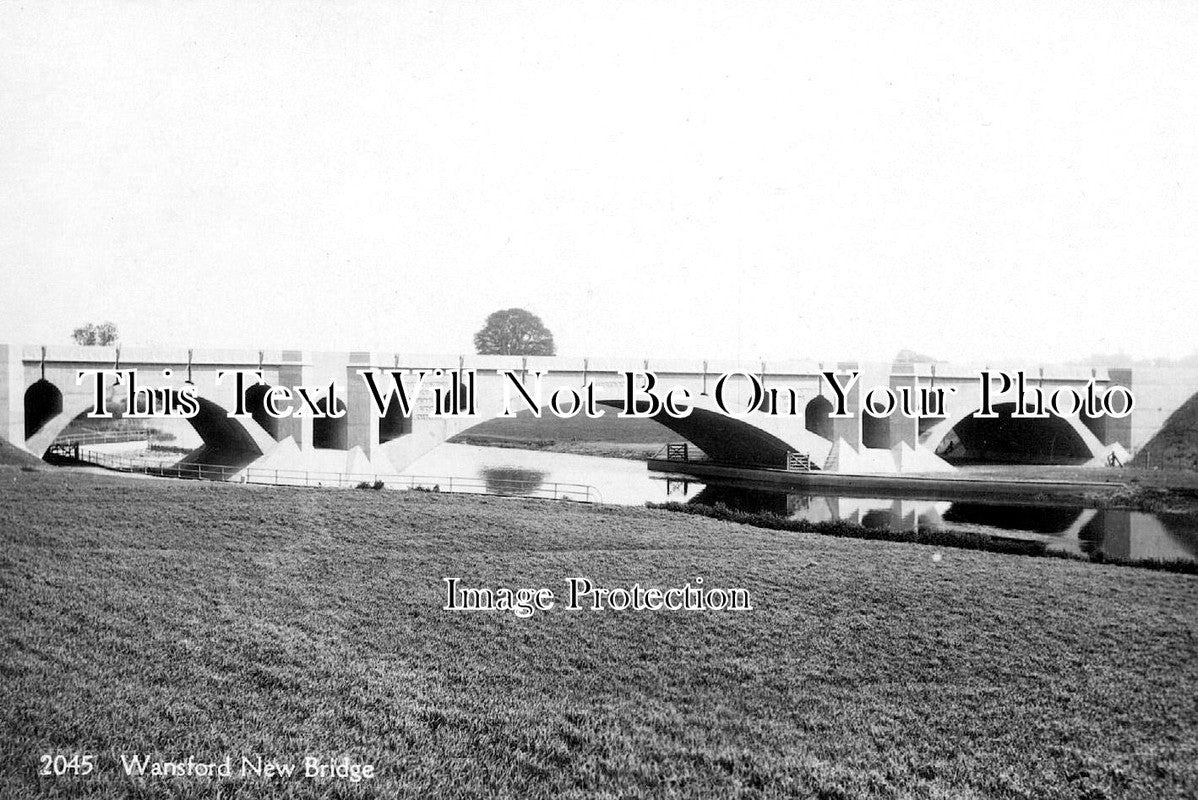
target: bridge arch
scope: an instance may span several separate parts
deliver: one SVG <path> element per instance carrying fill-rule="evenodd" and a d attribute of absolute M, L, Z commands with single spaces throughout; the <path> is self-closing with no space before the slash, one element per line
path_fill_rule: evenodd
<path fill-rule="evenodd" d="M 730 464 L 766 466 L 780 468 L 785 465 L 787 453 L 795 449 L 783 440 L 746 421 L 734 418 L 713 410 L 692 407 L 690 415 L 680 419 L 661 413 L 652 418 L 694 444 L 714 461 Z"/>
<path fill-rule="evenodd" d="M 714 461 L 729 464 L 781 468 L 785 466 L 788 452 L 801 451 L 818 463 L 823 463 L 832 442 L 805 429 L 797 416 L 756 414 L 742 418 L 730 416 L 718 408 L 709 397 L 693 397 L 688 417 L 676 418 L 660 412 L 650 418 L 692 443 Z M 600 405 L 623 409 L 624 400 L 598 400 Z M 647 411 L 649 405 L 643 404 L 636 410 Z"/>
<path fill-rule="evenodd" d="M 225 407 L 201 395 L 197 395 L 198 414 L 187 420 L 202 440 L 202 446 L 184 459 L 212 463 L 240 463 L 261 455 L 273 442 L 272 437 L 251 418 L 230 418 Z M 42 378 L 26 390 L 25 448 L 41 458 L 72 421 L 84 417 L 94 407 L 95 397 L 90 391 L 70 390 L 64 394 L 56 384 Z M 118 412 L 124 403 L 116 401 L 110 392 L 109 408 Z"/>
<path fill-rule="evenodd" d="M 1103 447 L 1093 432 L 1076 417 L 1065 417 L 1053 414 L 1046 418 L 1015 418 L 1016 402 L 995 404 L 996 419 L 976 418 L 977 409 L 959 411 L 942 420 L 928 431 L 922 444 L 950 463 L 1078 464 L 1102 455 Z"/>
<path fill-rule="evenodd" d="M 806 404 L 804 415 L 805 429 L 825 439 L 831 440 L 833 436 L 833 421 L 831 415 L 834 409 L 830 400 L 821 394 L 816 396 Z"/>
<path fill-rule="evenodd" d="M 720 410 L 709 396 L 691 397 L 690 414 L 680 419 L 662 413 L 642 418 L 659 424 L 704 452 L 709 458 L 722 463 L 783 468 L 790 452 L 801 452 L 809 456 L 815 464 L 824 464 L 832 445 L 831 441 L 804 429 L 802 416 L 754 413 L 742 418 L 733 417 Z M 434 426 L 417 424 L 415 434 L 386 442 L 384 452 L 397 469 L 401 469 L 439 445 L 501 417 L 438 420 Z M 605 420 L 624 408 L 624 398 L 596 398 L 596 404 L 605 409 Z M 641 403 L 637 411 L 649 411 L 649 403 Z M 639 418 L 624 418 L 621 422 L 631 423 Z M 545 407 L 541 416 L 553 414 Z"/>
<path fill-rule="evenodd" d="M 203 450 L 210 455 L 248 453 L 256 456 L 262 454 L 262 450 L 241 420 L 229 417 L 227 410 L 214 402 L 202 397 L 197 398 L 200 410 L 197 415 L 188 420 L 204 443 Z"/>

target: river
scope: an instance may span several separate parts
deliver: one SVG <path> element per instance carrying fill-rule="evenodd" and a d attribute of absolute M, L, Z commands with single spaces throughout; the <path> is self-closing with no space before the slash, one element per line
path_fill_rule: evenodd
<path fill-rule="evenodd" d="M 479 478 L 501 488 L 502 493 L 532 493 L 538 486 L 555 483 L 592 485 L 603 502 L 625 505 L 642 505 L 647 502 L 719 503 L 744 511 L 766 511 L 790 518 L 812 521 L 844 520 L 872 527 L 903 529 L 949 527 L 1009 537 L 1043 540 L 1052 548 L 1086 555 L 1100 550 L 1105 556 L 1125 559 L 1198 560 L 1198 522 L 1189 517 L 1066 505 L 954 502 L 913 497 L 897 500 L 827 494 L 798 493 L 773 486 L 722 483 L 669 477 L 649 472 L 642 461 L 446 443 L 412 464 L 404 474 Z"/>

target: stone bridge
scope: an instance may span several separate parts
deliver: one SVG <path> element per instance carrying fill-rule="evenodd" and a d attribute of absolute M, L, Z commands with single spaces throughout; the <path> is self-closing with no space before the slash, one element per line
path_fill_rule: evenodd
<path fill-rule="evenodd" d="M 0 345 L 0 437 L 41 457 L 69 423 L 92 409 L 96 401 L 94 380 L 77 381 L 82 370 L 136 370 L 138 385 L 163 389 L 192 388 L 200 408 L 190 421 L 204 446 L 187 458 L 206 463 L 389 473 L 399 471 L 445 441 L 501 413 L 507 378 L 497 373 L 505 369 L 518 374 L 530 390 L 538 372 L 544 403 L 556 389 L 579 389 L 593 383 L 597 402 L 611 414 L 624 405 L 625 371 L 653 372 L 659 392 L 682 386 L 691 392 L 691 415 L 678 419 L 659 411 L 654 418 L 719 462 L 782 468 L 790 452 L 804 453 L 818 469 L 871 473 L 945 470 L 957 461 L 1101 464 L 1113 453 L 1124 459 L 1131 448 L 1131 419 L 1069 414 L 1040 419 L 1013 418 L 1014 401 L 995 398 L 995 419 L 975 418 L 982 401 L 978 366 L 923 363 L 791 362 L 742 364 L 714 361 L 439 355 L 366 352 L 332 353 L 280 350 L 142 350 L 127 348 Z M 998 364 L 993 370 L 1023 370 L 1030 383 L 1048 393 L 1060 388 L 1131 386 L 1131 370 Z M 864 407 L 867 391 L 872 388 L 948 390 L 941 415 L 914 419 L 898 411 L 876 417 Z M 439 370 L 406 418 L 394 403 L 380 416 L 361 370 L 376 371 L 379 387 L 390 388 L 392 370 Z M 276 419 L 267 413 L 262 400 L 271 387 L 314 387 L 312 397 L 327 411 L 332 386 L 334 418 L 294 415 Z M 454 377 L 474 370 L 478 416 L 449 418 L 434 416 L 428 391 L 437 387 L 448 393 Z M 219 372 L 260 371 L 264 383 L 247 391 L 247 414 L 233 417 L 238 394 L 233 379 L 218 377 Z M 740 411 L 752 397 L 754 378 L 767 393 L 761 407 L 747 413 L 728 413 L 715 402 L 717 380 L 727 373 L 723 399 L 728 410 Z M 849 417 L 832 416 L 838 393 L 826 375 L 832 371 L 843 388 L 852 372 L 859 379 L 842 394 Z M 118 406 L 125 390 L 110 377 L 104 383 L 105 396 Z"/>

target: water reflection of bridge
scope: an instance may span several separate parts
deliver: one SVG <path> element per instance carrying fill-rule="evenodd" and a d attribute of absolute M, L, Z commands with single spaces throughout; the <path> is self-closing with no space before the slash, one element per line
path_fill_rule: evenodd
<path fill-rule="evenodd" d="M 669 479 L 666 494 L 673 499 L 707 505 L 724 504 L 730 508 L 750 512 L 764 512 L 807 522 L 845 522 L 870 528 L 898 530 L 937 529 L 971 530 L 996 535 L 1045 541 L 1053 549 L 1087 555 L 1099 553 L 1109 558 L 1133 560 L 1177 560 L 1198 561 L 1198 524 L 1178 517 L 1119 509 L 1096 509 L 1058 503 L 1003 501 L 986 502 L 899 498 L 868 498 L 788 493 L 744 486 L 696 483 L 688 480 Z"/>

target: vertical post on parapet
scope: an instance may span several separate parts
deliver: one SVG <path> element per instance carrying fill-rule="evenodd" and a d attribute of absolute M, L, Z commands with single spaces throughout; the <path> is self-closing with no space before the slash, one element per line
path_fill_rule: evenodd
<path fill-rule="evenodd" d="M 761 404 L 759 410 L 767 412 L 775 412 L 770 396 L 765 390 L 766 384 L 766 379 L 767 371 L 766 362 L 762 360 L 760 366 L 759 380 L 763 391 L 763 399 Z"/>
<path fill-rule="evenodd" d="M 846 393 L 847 397 L 846 410 L 853 416 L 846 418 L 833 418 L 832 440 L 834 443 L 842 439 L 855 450 L 860 450 L 861 440 L 862 409 L 861 404 L 860 382 L 858 379 Z M 858 362 L 839 362 L 836 366 L 836 375 L 847 375 L 859 370 Z"/>
<path fill-rule="evenodd" d="M 294 391 L 298 387 L 308 385 L 310 381 L 311 366 L 306 362 L 304 352 L 295 350 L 282 350 L 278 373 L 279 377 L 279 385 Z M 302 451 L 312 446 L 312 417 L 307 414 L 298 417 L 293 414 L 280 418 L 278 426 L 278 439 L 283 440 L 290 437 Z M 292 400 L 298 407 L 298 400 Z"/>
<path fill-rule="evenodd" d="M 367 456 L 371 456 L 379 441 L 379 415 L 376 410 L 368 387 L 356 371 L 373 368 L 372 354 L 368 352 L 350 352 L 346 372 L 346 418 L 347 450 L 359 446 Z"/>
<path fill-rule="evenodd" d="M 918 442 L 918 417 L 903 415 L 901 404 L 889 417 L 889 443 L 892 448 L 905 442 L 910 448 L 915 448 Z M 909 363 L 900 363 L 893 366 L 890 378 L 890 387 L 896 397 L 901 397 L 901 392 L 905 388 L 913 404 L 917 402 L 916 378 L 914 365 Z"/>

